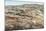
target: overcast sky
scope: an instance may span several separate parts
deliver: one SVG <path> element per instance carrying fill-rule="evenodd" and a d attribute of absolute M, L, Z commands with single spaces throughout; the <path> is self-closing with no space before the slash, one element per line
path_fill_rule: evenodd
<path fill-rule="evenodd" d="M 36 0 L 5 0 L 5 5 L 17 5 L 28 4 L 44 4 L 42 3 L 35 3 L 39 0 L 34 1 Z"/>

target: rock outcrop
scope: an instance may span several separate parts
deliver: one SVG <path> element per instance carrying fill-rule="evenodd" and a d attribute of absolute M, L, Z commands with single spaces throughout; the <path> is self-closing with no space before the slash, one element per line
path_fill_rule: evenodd
<path fill-rule="evenodd" d="M 27 7 L 27 6 L 26 7 L 23 7 L 21 6 L 19 7 L 19 6 L 18 7 L 15 6 L 13 7 L 11 6 L 11 7 L 6 6 L 6 10 L 5 10 L 5 21 L 6 21 L 5 27 L 6 26 L 6 27 L 8 30 L 23 30 L 23 29 L 34 29 L 34 28 L 37 28 L 38 29 L 38 28 L 43 28 L 44 27 L 44 17 L 43 17 L 44 13 L 43 13 L 43 9 L 44 9 L 42 5 L 38 5 L 38 6 L 36 4 L 35 7 L 33 6 L 32 7 Z M 40 6 L 39 8 L 38 6 Z M 37 7 L 36 6 L 37 6 Z M 42 6 L 42 7 L 41 7 Z M 42 10 L 42 11 L 41 11 Z"/>

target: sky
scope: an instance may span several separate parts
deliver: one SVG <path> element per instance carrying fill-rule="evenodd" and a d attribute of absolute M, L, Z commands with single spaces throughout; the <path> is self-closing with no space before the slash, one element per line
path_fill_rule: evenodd
<path fill-rule="evenodd" d="M 5 0 L 5 5 L 17 5 L 28 4 L 43 4 L 41 3 L 36 3 L 35 0 Z M 37 1 L 38 1 L 39 0 L 37 0 Z"/>

